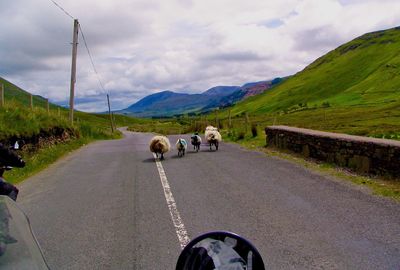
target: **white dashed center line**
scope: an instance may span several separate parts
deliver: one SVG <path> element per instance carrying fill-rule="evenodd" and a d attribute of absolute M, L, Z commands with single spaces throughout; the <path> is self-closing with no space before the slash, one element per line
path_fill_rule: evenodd
<path fill-rule="evenodd" d="M 178 239 L 182 249 L 191 241 L 186 230 L 183 222 L 181 218 L 175 201 L 168 181 L 164 170 L 161 161 L 157 158 L 155 154 L 153 153 L 156 163 L 160 178 L 163 188 L 165 197 L 170 213 L 176 232 Z"/>

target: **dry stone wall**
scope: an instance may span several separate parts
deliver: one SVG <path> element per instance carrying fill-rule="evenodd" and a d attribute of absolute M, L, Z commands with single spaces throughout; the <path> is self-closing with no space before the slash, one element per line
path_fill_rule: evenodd
<path fill-rule="evenodd" d="M 265 129 L 266 135 L 266 145 L 274 147 L 284 149 L 303 154 L 305 157 L 309 157 L 350 168 L 359 173 L 388 176 L 400 179 L 400 141 L 373 138 L 317 131 L 313 130 L 283 126 L 270 126 Z"/>

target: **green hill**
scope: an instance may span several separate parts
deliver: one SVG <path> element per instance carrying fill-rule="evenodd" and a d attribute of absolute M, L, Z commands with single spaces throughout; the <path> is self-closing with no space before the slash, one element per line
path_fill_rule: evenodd
<path fill-rule="evenodd" d="M 0 142 L 6 143 L 10 140 L 14 140 L 20 138 L 28 138 L 38 136 L 51 136 L 55 130 L 67 130 L 78 137 L 89 137 L 95 139 L 104 138 L 104 139 L 113 137 L 117 134 L 111 134 L 111 129 L 108 115 L 100 115 L 92 114 L 76 111 L 74 114 L 75 124 L 71 125 L 68 119 L 69 111 L 67 109 L 51 103 L 49 105 L 49 112 L 47 112 L 47 103 L 46 99 L 40 96 L 33 96 L 33 109 L 30 108 L 30 98 L 31 94 L 8 81 L 0 77 L 0 84 L 4 85 L 5 106 L 0 108 Z M 138 122 L 134 118 L 123 116 L 114 116 L 118 125 L 122 125 Z"/>
<path fill-rule="evenodd" d="M 379 136 L 387 134 L 400 134 L 400 27 L 366 34 L 347 43 L 319 58 L 303 70 L 276 87 L 264 93 L 241 102 L 231 108 L 232 115 L 242 115 L 245 111 L 252 116 L 254 121 L 267 124 L 276 123 L 354 134 L 374 136 Z M 221 115 L 227 117 L 227 110 Z"/>
<path fill-rule="evenodd" d="M 9 145 L 18 140 L 23 147 L 19 150 L 19 154 L 25 159 L 27 164 L 25 168 L 21 169 L 16 169 L 6 174 L 7 180 L 14 183 L 18 182 L 39 171 L 53 162 L 63 155 L 93 140 L 114 138 L 122 136 L 119 132 L 111 132 L 110 120 L 108 115 L 98 114 L 92 114 L 76 111 L 74 114 L 74 124 L 71 124 L 68 117 L 69 113 L 68 109 L 60 107 L 54 104 L 49 104 L 49 112 L 47 109 L 47 102 L 45 98 L 37 96 L 33 96 L 33 109 L 30 105 L 30 93 L 18 87 L 6 80 L 0 78 L 0 84 L 4 84 L 5 94 L 5 105 L 0 107 L 0 143 Z M 119 115 L 115 115 L 115 121 L 117 126 L 125 126 L 143 122 L 146 120 L 140 120 L 125 116 Z"/>
<path fill-rule="evenodd" d="M 30 106 L 30 93 L 22 89 L 10 82 L 0 77 L 0 84 L 3 84 L 5 91 L 4 96 L 5 94 L 5 100 L 9 102 L 17 102 L 22 105 L 26 106 Z M 47 103 L 46 99 L 42 97 L 37 95 L 33 95 L 33 103 L 35 107 L 40 107 L 45 108 Z M 53 108 L 60 107 L 51 103 L 50 104 L 50 108 Z"/>

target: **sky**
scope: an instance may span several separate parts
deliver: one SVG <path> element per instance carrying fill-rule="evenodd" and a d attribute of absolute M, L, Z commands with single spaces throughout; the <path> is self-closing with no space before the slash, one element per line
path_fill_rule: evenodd
<path fill-rule="evenodd" d="M 75 109 L 91 112 L 105 111 L 107 107 L 106 93 L 110 95 L 111 106 L 113 110 L 123 109 L 150 94 L 166 90 L 185 93 L 201 93 L 212 87 L 222 85 L 241 85 L 245 83 L 271 79 L 295 74 L 319 57 L 341 45 L 365 33 L 400 26 L 400 0 L 213 0 L 53 0 L 72 17 L 78 19 L 85 38 L 97 72 L 93 68 L 81 34 L 79 38 L 75 98 Z M 50 0 L 0 0 L 0 76 L 30 92 L 48 98 L 52 102 L 67 106 L 69 98 L 71 63 L 73 20 Z"/>

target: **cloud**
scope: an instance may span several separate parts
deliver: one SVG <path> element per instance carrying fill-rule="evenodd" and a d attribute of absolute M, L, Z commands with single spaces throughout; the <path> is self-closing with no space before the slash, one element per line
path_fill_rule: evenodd
<path fill-rule="evenodd" d="M 285 0 L 277 1 L 205 0 L 201 1 L 189 0 L 162 1 L 158 0 L 85 0 L 57 0 L 59 4 L 79 20 L 90 49 L 98 74 L 94 72 L 81 36 L 79 42 L 76 93 L 77 108 L 89 111 L 106 111 L 105 96 L 109 92 L 113 108 L 121 109 L 149 94 L 168 89 L 197 94 L 215 85 L 241 85 L 246 82 L 263 80 L 296 73 L 324 53 L 364 33 L 400 25 L 400 8 L 396 0 Z M 2 19 L 0 26 L 0 75 L 30 92 L 44 96 L 55 102 L 63 103 L 68 102 L 71 60 L 72 19 L 67 16 L 50 1 L 2 0 L 0 4 L 0 15 Z M 98 79 L 102 80 L 105 90 L 101 88 Z"/>

